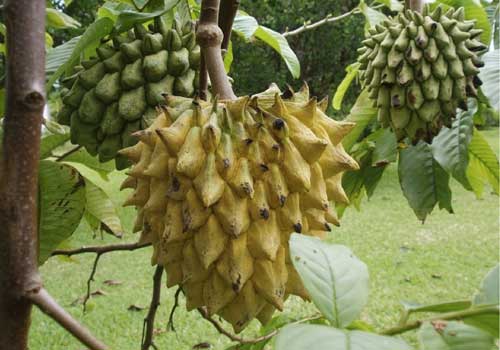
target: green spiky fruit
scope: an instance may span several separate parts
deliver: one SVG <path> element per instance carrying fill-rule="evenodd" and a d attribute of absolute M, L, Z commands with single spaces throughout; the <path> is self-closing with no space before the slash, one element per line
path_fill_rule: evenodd
<path fill-rule="evenodd" d="M 363 47 L 359 49 L 360 75 L 362 83 L 367 89 L 371 98 L 378 109 L 378 120 L 383 127 L 392 127 L 399 140 L 408 137 L 414 142 L 421 140 L 432 141 L 433 136 L 437 135 L 443 126 L 450 126 L 458 108 L 467 109 L 467 98 L 476 96 L 478 87 L 482 84 L 478 76 L 479 70 L 484 64 L 478 56 L 486 51 L 487 47 L 478 40 L 483 31 L 475 28 L 475 21 L 465 21 L 463 7 L 457 10 L 451 9 L 445 12 L 441 6 L 437 6 L 433 12 L 427 6 L 422 14 L 409 10 L 404 11 L 394 18 L 390 18 L 370 29 Z"/>
<path fill-rule="evenodd" d="M 137 24 L 133 31 L 116 36 L 96 49 L 96 57 L 81 62 L 76 74 L 61 81 L 66 88 L 62 95 L 63 106 L 57 118 L 60 123 L 71 126 L 72 142 L 83 146 L 92 154 L 98 155 L 100 161 L 104 162 L 117 158 L 116 167 L 121 170 L 129 165 L 128 161 L 117 156 L 118 149 L 136 144 L 137 140 L 132 134 L 148 127 L 157 106 L 164 103 L 164 95 L 171 94 L 187 97 L 193 96 L 197 83 L 195 77 L 199 69 L 200 55 L 200 48 L 196 45 L 194 27 L 192 23 L 180 24 L 176 21 L 171 29 L 167 27 L 161 18 L 156 18 L 149 31 L 141 24 Z"/>
<path fill-rule="evenodd" d="M 141 242 L 151 242 L 154 248 L 152 263 L 162 265 L 167 272 L 167 286 L 181 285 L 185 294 L 187 309 L 206 307 L 209 314 L 218 314 L 233 325 L 236 332 L 242 331 L 254 317 L 266 324 L 276 308 L 282 310 L 285 299 L 291 294 L 309 298 L 290 260 L 288 241 L 291 233 L 296 232 L 323 238 L 338 221 L 333 210 L 335 203 L 346 203 L 348 199 L 342 187 L 342 174 L 346 171 L 359 169 L 358 164 L 344 151 L 341 141 L 355 124 L 330 119 L 315 98 L 309 98 L 307 86 L 299 92 L 283 95 L 274 84 L 268 91 L 251 97 L 247 96 L 231 101 L 208 102 L 172 96 L 167 99 L 167 105 L 150 127 L 139 135 L 140 142 L 119 152 L 135 163 L 122 187 L 135 189 L 125 204 L 138 207 L 138 215 L 135 230 L 142 231 Z"/>

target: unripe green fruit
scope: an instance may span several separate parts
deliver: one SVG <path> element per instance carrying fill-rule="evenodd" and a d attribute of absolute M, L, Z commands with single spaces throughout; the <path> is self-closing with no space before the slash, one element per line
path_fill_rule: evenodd
<path fill-rule="evenodd" d="M 82 145 L 93 155 L 99 155 L 99 160 L 104 162 L 116 158 L 116 165 L 119 170 L 129 166 L 129 162 L 116 154 L 119 149 L 134 145 L 138 140 L 133 133 L 148 127 L 156 114 L 155 107 L 165 103 L 165 96 L 174 94 L 186 97 L 192 97 L 196 91 L 200 59 L 200 48 L 196 45 L 194 24 L 189 23 L 182 25 L 176 21 L 170 29 L 159 16 L 148 30 L 141 24 L 135 24 L 134 30 L 116 36 L 96 49 L 95 57 L 82 61 L 80 66 L 74 68 L 75 74 L 60 80 L 64 87 L 61 93 L 63 105 L 57 117 L 58 121 L 62 124 L 71 126 L 71 143 Z"/>
<path fill-rule="evenodd" d="M 450 126 L 458 107 L 466 109 L 468 97 L 475 97 L 481 82 L 477 76 L 480 69 L 484 64 L 479 56 L 488 48 L 477 40 L 482 31 L 474 28 L 474 21 L 465 21 L 462 8 L 445 12 L 439 5 L 432 13 L 427 6 L 422 14 L 408 10 L 371 28 L 367 38 L 362 42 L 363 47 L 359 49 L 360 79 L 367 88 L 371 99 L 379 110 L 378 119 L 383 127 L 391 127 L 400 139 L 408 137 L 414 142 L 423 139 L 430 142 L 443 126 Z"/>

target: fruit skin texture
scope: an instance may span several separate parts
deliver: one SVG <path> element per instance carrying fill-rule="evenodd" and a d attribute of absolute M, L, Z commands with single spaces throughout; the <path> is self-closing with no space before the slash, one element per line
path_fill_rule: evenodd
<path fill-rule="evenodd" d="M 96 57 L 82 62 L 78 72 L 73 76 L 62 80 L 68 89 L 62 94 L 63 106 L 57 118 L 59 123 L 71 126 L 72 142 L 84 146 L 91 155 L 98 155 L 100 161 L 104 162 L 116 159 L 117 170 L 128 167 L 131 163 L 116 153 L 122 148 L 134 145 L 139 140 L 133 134 L 148 127 L 157 114 L 155 108 L 164 102 L 164 94 L 174 94 L 180 96 L 190 97 L 194 95 L 197 82 L 195 78 L 199 69 L 200 50 L 195 41 L 194 25 L 189 22 L 182 24 L 176 20 L 172 28 L 167 28 L 162 18 L 156 18 L 150 32 L 141 24 L 137 24 L 134 30 L 117 36 L 97 48 Z"/>
<path fill-rule="evenodd" d="M 343 171 L 359 169 L 358 165 L 343 149 L 340 141 L 355 124 L 335 121 L 326 116 L 314 99 L 310 99 L 307 86 L 287 99 L 283 99 L 278 88 L 274 85 L 259 95 L 242 97 L 234 101 L 203 101 L 171 96 L 166 98 L 167 104 L 137 144 L 119 152 L 134 163 L 122 188 L 135 189 L 125 204 L 137 206 L 138 212 L 136 231 L 142 231 L 140 241 L 152 242 L 154 249 L 152 263 L 163 265 L 167 272 L 167 286 L 181 285 L 186 296 L 188 310 L 206 306 L 208 313 L 219 315 L 232 324 L 236 332 L 241 332 L 254 317 L 266 324 L 276 308 L 282 311 L 285 299 L 292 293 L 308 300 L 307 294 L 290 260 L 288 241 L 293 231 L 323 238 L 338 221 L 333 211 L 336 201 L 347 201 L 341 183 Z M 301 154 L 301 149 L 318 154 Z"/>
<path fill-rule="evenodd" d="M 484 65 L 479 56 L 488 50 L 479 40 L 482 30 L 474 28 L 475 21 L 465 21 L 463 8 L 445 11 L 439 4 L 433 12 L 427 6 L 422 14 L 407 10 L 392 19 L 391 17 L 370 30 L 363 47 L 359 49 L 360 77 L 378 111 L 378 119 L 382 127 L 391 127 L 399 140 L 409 137 L 413 143 L 423 140 L 430 142 L 443 126 L 450 127 L 458 108 L 467 109 L 467 97 L 477 97 L 477 89 L 482 83 L 477 76 L 480 67 Z"/>

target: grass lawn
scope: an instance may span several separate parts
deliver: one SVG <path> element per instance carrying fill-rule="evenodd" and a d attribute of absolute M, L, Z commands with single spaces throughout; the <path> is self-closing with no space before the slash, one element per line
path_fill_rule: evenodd
<path fill-rule="evenodd" d="M 371 276 L 371 291 L 369 303 L 362 317 L 379 329 L 394 325 L 398 318 L 400 300 L 410 300 L 424 303 L 466 298 L 474 292 L 484 274 L 498 262 L 499 198 L 486 192 L 484 198 L 477 200 L 472 193 L 467 192 L 456 182 L 452 180 L 454 216 L 436 209 L 423 225 L 417 220 L 402 194 L 397 181 L 397 169 L 393 166 L 386 171 L 382 181 L 371 200 L 363 203 L 361 213 L 349 208 L 342 220 L 342 226 L 331 234 L 330 241 L 348 246 L 368 265 Z M 87 280 L 94 256 L 77 256 L 69 262 L 60 258 L 51 258 L 41 269 L 46 287 L 63 306 L 113 349 L 136 350 L 140 348 L 142 325 L 151 294 L 153 268 L 149 264 L 150 249 L 133 252 L 118 252 L 102 256 L 92 289 L 105 293 L 90 300 L 87 313 L 83 314 L 81 304 L 75 302 L 85 294 Z M 175 316 L 176 333 L 165 331 L 175 289 L 162 291 L 161 305 L 157 318 L 158 333 L 155 340 L 159 350 L 188 350 L 198 343 L 209 342 L 217 350 L 224 349 L 229 342 L 195 312 L 187 313 L 182 299 Z M 83 350 L 82 346 L 46 316 L 35 309 L 29 349 L 38 350 Z M 92 239 L 89 230 L 81 225 L 69 244 L 72 248 L 86 244 L 117 243 L 115 238 Z M 304 316 L 313 313 L 313 306 L 290 298 L 285 312 Z M 495 129 L 483 133 L 498 154 L 499 132 Z M 124 209 L 121 213 L 125 227 L 129 230 L 134 214 L 133 210 Z M 259 322 L 255 321 L 242 335 L 249 337 L 256 334 Z M 122 175 L 116 173 L 112 178 L 113 191 L 117 190 Z M 121 281 L 121 285 L 107 286 L 105 280 Z M 128 311 L 130 305 L 146 308 L 140 311 Z M 122 200 L 127 194 L 120 193 L 115 196 L 116 201 Z M 124 240 L 132 241 L 135 237 L 129 233 Z"/>

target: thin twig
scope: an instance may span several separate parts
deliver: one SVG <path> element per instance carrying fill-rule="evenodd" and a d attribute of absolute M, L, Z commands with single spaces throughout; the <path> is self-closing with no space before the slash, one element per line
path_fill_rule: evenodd
<path fill-rule="evenodd" d="M 86 346 L 93 350 L 103 350 L 108 349 L 107 346 L 102 343 L 94 337 L 91 334 L 87 329 L 82 326 L 68 313 L 60 306 L 57 303 L 44 288 L 31 291 L 24 296 L 40 308 L 39 309 L 53 319 Z"/>
<path fill-rule="evenodd" d="M 318 21 L 310 24 L 306 23 L 302 26 L 295 29 L 291 31 L 287 31 L 282 35 L 285 37 L 294 36 L 306 31 L 314 29 L 325 24 L 332 23 L 338 21 L 347 17 L 353 14 L 360 13 L 360 9 L 357 7 L 350 11 L 336 17 L 332 17 L 331 14 L 327 15 L 324 19 Z"/>
<path fill-rule="evenodd" d="M 133 243 L 120 244 L 108 245 L 96 246 L 82 247 L 77 249 L 71 250 L 56 250 L 52 252 L 51 256 L 55 256 L 59 255 L 66 256 L 70 256 L 87 253 L 95 253 L 96 255 L 92 268 L 90 275 L 87 281 L 87 289 L 86 294 L 83 300 L 83 310 L 85 313 L 88 300 L 90 299 L 92 282 L 94 281 L 94 277 L 96 273 L 100 257 L 104 254 L 117 251 L 133 251 L 139 249 L 144 248 L 151 245 L 150 243 L 142 243 L 137 242 Z"/>
<path fill-rule="evenodd" d="M 92 267 L 91 273 L 87 281 L 87 291 L 85 296 L 83 300 L 83 311 L 86 312 L 86 308 L 88 300 L 90 299 L 92 282 L 94 281 L 94 277 L 97 270 L 97 267 L 101 254 L 97 254 Z"/>
<path fill-rule="evenodd" d="M 167 325 L 167 330 L 171 331 L 176 332 L 174 324 L 174 318 L 175 312 L 179 305 L 179 298 L 181 291 L 182 293 L 182 289 L 183 288 L 179 287 L 176 292 L 174 298 L 174 304 L 171 310 L 169 315 L 169 319 Z"/>
<path fill-rule="evenodd" d="M 206 308 L 202 307 L 197 309 L 203 318 L 210 322 L 217 330 L 221 334 L 233 341 L 242 344 L 254 344 L 268 340 L 276 336 L 279 331 L 278 329 L 274 330 L 268 334 L 255 338 L 251 339 L 247 339 L 237 336 L 226 330 L 224 328 L 221 324 L 210 316 Z M 323 315 L 317 314 L 290 323 L 290 325 L 302 323 L 323 318 Z"/>
<path fill-rule="evenodd" d="M 79 145 L 75 147 L 61 155 L 56 158 L 56 161 L 60 162 L 72 154 L 80 150 L 82 147 L 83 146 Z"/>
<path fill-rule="evenodd" d="M 62 255 L 63 256 L 70 256 L 87 253 L 95 253 L 100 255 L 105 254 L 110 252 L 121 251 L 132 251 L 140 249 L 147 247 L 151 245 L 150 243 L 142 243 L 136 242 L 134 243 L 114 244 L 110 245 L 92 246 L 83 246 L 83 247 L 71 250 L 54 250 L 51 255 L 52 256 Z"/>
<path fill-rule="evenodd" d="M 141 343 L 141 350 L 149 350 L 151 346 L 155 349 L 157 349 L 153 339 L 154 335 L 154 330 L 155 318 L 157 310 L 160 304 L 161 288 L 162 277 L 164 269 L 163 266 L 157 265 L 153 278 L 153 292 L 151 301 L 148 313 L 144 320 L 143 327 L 143 333 Z"/>
<path fill-rule="evenodd" d="M 462 320 L 462 319 L 478 315 L 483 315 L 487 314 L 499 316 L 500 310 L 498 305 L 495 306 L 477 307 L 459 311 L 445 313 L 441 314 L 428 318 L 411 322 L 406 324 L 385 330 L 380 333 L 386 335 L 394 335 L 403 333 L 408 331 L 413 330 L 421 326 L 424 322 L 428 322 L 442 320 Z"/>

